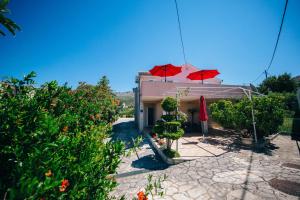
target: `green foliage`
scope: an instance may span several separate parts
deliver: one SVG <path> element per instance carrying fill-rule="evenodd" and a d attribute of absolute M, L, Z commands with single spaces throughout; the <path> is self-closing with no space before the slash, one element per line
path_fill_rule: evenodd
<path fill-rule="evenodd" d="M 246 98 L 241 100 L 234 104 L 232 102 L 224 100 L 219 101 L 210 105 L 210 109 L 212 114 L 212 118 L 223 126 L 228 128 L 243 129 L 247 129 L 253 133 L 253 130 L 251 108 L 253 105 L 256 124 L 257 134 L 258 137 L 261 138 L 277 132 L 280 126 L 283 122 L 284 115 L 285 111 L 284 102 L 282 96 L 272 95 L 268 95 L 270 96 L 253 97 L 253 102 Z"/>
<path fill-rule="evenodd" d="M 170 122 L 165 122 L 164 125 L 164 132 L 162 132 L 159 136 L 159 137 L 164 138 L 170 139 L 172 140 L 176 140 L 183 136 L 184 132 L 185 131 L 181 128 L 181 123 L 176 121 L 172 121 Z"/>
<path fill-rule="evenodd" d="M 177 117 L 178 119 L 177 120 L 182 124 L 186 123 L 188 120 L 188 119 L 187 115 L 183 112 L 179 111 L 178 113 L 177 111 Z"/>
<path fill-rule="evenodd" d="M 162 119 L 168 122 L 173 121 L 177 120 L 176 119 L 176 116 L 174 115 L 169 114 L 165 115 L 162 115 L 161 118 Z"/>
<path fill-rule="evenodd" d="M 168 112 L 168 113 L 176 111 L 178 104 L 176 99 L 172 97 L 166 97 L 161 104 L 162 107 L 164 111 Z"/>
<path fill-rule="evenodd" d="M 292 133 L 293 125 L 293 119 L 291 118 L 284 118 L 283 123 L 279 128 L 279 130 L 281 133 L 288 134 Z"/>
<path fill-rule="evenodd" d="M 263 97 L 258 97 L 254 98 L 254 104 L 255 116 L 256 124 L 258 135 L 258 137 L 268 136 L 269 135 L 278 132 L 280 124 L 281 125 L 282 125 L 285 111 L 284 110 L 284 104 L 280 97 L 276 96 L 265 96 Z"/>
<path fill-rule="evenodd" d="M 132 107 L 127 107 L 125 108 L 120 108 L 119 112 L 119 116 L 134 117 L 134 108 Z"/>
<path fill-rule="evenodd" d="M 153 200 L 154 195 L 159 195 L 161 198 L 165 194 L 164 189 L 162 185 L 162 181 L 163 183 L 167 178 L 167 177 L 164 173 L 164 175 L 157 178 L 158 179 L 153 179 L 153 175 L 148 175 L 147 178 L 147 182 L 148 182 L 145 188 L 145 195 L 147 196 L 151 195 L 151 196 Z"/>
<path fill-rule="evenodd" d="M 164 149 L 163 151 L 166 156 L 170 158 L 173 158 L 180 157 L 179 151 L 178 153 L 176 150 L 170 149 Z"/>
<path fill-rule="evenodd" d="M 228 128 L 232 128 L 236 125 L 234 123 L 235 111 L 234 106 L 232 102 L 227 100 L 221 100 L 219 101 L 211 104 L 210 107 L 211 114 L 214 120 L 221 124 L 223 127 Z"/>
<path fill-rule="evenodd" d="M 120 156 L 124 154 L 124 144 L 120 142 L 105 142 L 111 129 L 110 123 L 114 121 L 117 107 L 114 96 L 107 91 L 104 95 L 98 87 L 87 85 L 83 83 L 75 90 L 71 90 L 67 85 L 59 86 L 56 81 L 43 84 L 40 88 L 33 87 L 35 73 L 31 73 L 22 80 L 14 79 L 6 80 L 0 84 L 0 139 L 1 143 L 0 154 L 0 191 L 1 199 L 6 194 L 8 199 L 108 199 L 109 192 L 116 186 L 116 182 L 111 178 L 120 162 Z"/>
<path fill-rule="evenodd" d="M 10 13 L 10 10 L 6 8 L 9 2 L 9 0 L 0 0 L 0 24 L 8 30 L 11 34 L 15 35 L 16 33 L 16 31 L 20 31 L 21 30 L 19 26 L 14 22 L 10 19 L 5 16 L 6 14 Z M 3 30 L 0 29 L 0 35 L 4 36 L 6 35 Z"/>
<path fill-rule="evenodd" d="M 164 121 L 160 120 L 158 120 L 155 124 L 153 128 L 153 132 L 158 134 L 159 138 L 161 134 L 162 135 L 165 129 L 164 128 Z"/>
<path fill-rule="evenodd" d="M 297 88 L 297 84 L 295 80 L 293 79 L 292 78 L 290 74 L 284 73 L 284 74 L 277 76 L 271 76 L 266 79 L 260 84 L 258 88 L 259 92 L 266 94 L 267 94 L 270 92 L 277 92 L 281 93 L 286 92 L 295 92 Z"/>
<path fill-rule="evenodd" d="M 182 123 L 184 123 L 187 118 L 186 116 L 179 112 L 177 112 L 178 103 L 177 100 L 171 97 L 166 97 L 161 104 L 163 109 L 168 113 L 167 115 L 163 115 L 161 116 L 162 120 L 157 121 L 153 129 L 154 133 L 157 133 L 159 138 L 166 138 L 167 140 L 167 149 L 171 150 L 171 144 L 172 140 L 176 140 L 183 136 L 184 132 L 184 130 L 180 127 L 182 127 Z"/>

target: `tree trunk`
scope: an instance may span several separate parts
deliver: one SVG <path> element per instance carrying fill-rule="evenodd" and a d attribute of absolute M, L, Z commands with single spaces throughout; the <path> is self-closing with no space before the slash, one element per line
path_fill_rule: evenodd
<path fill-rule="evenodd" d="M 171 150 L 171 140 L 167 138 L 166 141 L 167 139 L 167 149 L 170 150 Z"/>

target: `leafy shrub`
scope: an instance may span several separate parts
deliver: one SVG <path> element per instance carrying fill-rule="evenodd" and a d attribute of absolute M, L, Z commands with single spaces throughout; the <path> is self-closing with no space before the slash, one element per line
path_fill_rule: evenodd
<path fill-rule="evenodd" d="M 134 116 L 134 108 L 132 107 L 127 107 L 125 108 L 121 108 L 119 112 L 120 117 L 121 116 L 132 117 Z"/>
<path fill-rule="evenodd" d="M 124 152 L 124 144 L 120 142 L 104 142 L 111 130 L 111 124 L 116 118 L 117 103 L 108 86 L 101 83 L 96 86 L 81 84 L 75 91 L 65 85 L 59 87 L 56 81 L 46 83 L 39 88 L 33 87 L 35 73 L 31 73 L 22 80 L 14 79 L 6 80 L 0 84 L 0 139 L 1 143 L 0 154 L 0 196 L 10 199 L 107 199 L 110 191 L 116 186 L 116 182 L 111 178 L 120 162 L 120 157 Z"/>
<path fill-rule="evenodd" d="M 176 150 L 170 149 L 164 149 L 163 151 L 166 156 L 170 158 L 173 158 L 180 157 L 180 155 Z"/>
<path fill-rule="evenodd" d="M 177 100 L 172 97 L 166 97 L 161 104 L 162 107 L 164 111 L 168 112 L 168 113 L 176 111 L 178 105 Z"/>
<path fill-rule="evenodd" d="M 221 100 L 219 101 L 211 104 L 210 107 L 211 114 L 213 119 L 217 121 L 216 122 L 220 123 L 223 127 L 227 128 L 231 128 L 235 127 L 235 119 L 234 121 L 235 114 L 235 110 L 234 106 L 232 102 L 227 100 Z"/>
<path fill-rule="evenodd" d="M 154 132 L 157 133 L 159 138 L 166 138 L 167 140 L 167 149 L 171 149 L 172 140 L 176 140 L 180 138 L 184 134 L 184 130 L 180 127 L 182 127 L 182 122 L 185 120 L 184 115 L 178 113 L 177 110 L 178 103 L 177 100 L 171 97 L 166 97 L 161 104 L 163 109 L 168 113 L 167 115 L 163 115 L 161 116 L 162 120 L 157 121 L 153 129 Z M 173 112 L 176 111 L 176 113 Z"/>
<path fill-rule="evenodd" d="M 159 137 L 162 133 L 163 135 L 164 129 L 165 131 L 164 126 L 164 121 L 160 120 L 156 121 L 156 122 L 153 128 L 153 132 L 158 134 Z"/>
<path fill-rule="evenodd" d="M 177 114 L 177 118 L 179 119 L 177 119 L 182 125 L 188 121 L 188 117 L 187 116 L 184 112 L 178 111 Z"/>
<path fill-rule="evenodd" d="M 176 140 L 183 136 L 184 132 L 182 128 L 179 127 L 181 127 L 181 123 L 176 121 L 173 121 L 169 122 L 165 122 L 164 125 L 164 130 L 161 134 L 160 132 L 160 137 L 165 138 L 171 139 L 172 140 Z"/>
<path fill-rule="evenodd" d="M 249 99 L 245 98 L 233 104 L 231 101 L 221 100 L 217 102 L 210 105 L 213 120 L 214 119 L 223 126 L 227 128 L 247 129 L 253 133 L 252 116 L 251 109 L 253 105 L 258 139 L 278 131 L 280 126 L 283 122 L 284 113 L 285 113 L 283 100 L 281 96 L 273 95 L 268 95 L 270 96 L 254 97 L 252 103 Z"/>
<path fill-rule="evenodd" d="M 168 122 L 176 120 L 176 116 L 174 115 L 169 114 L 165 115 L 162 115 L 161 118 L 162 119 Z"/>
<path fill-rule="evenodd" d="M 254 102 L 255 118 L 258 135 L 258 137 L 268 136 L 269 135 L 278 132 L 280 125 L 282 125 L 285 111 L 284 110 L 284 104 L 281 99 L 276 96 L 264 96 L 262 97 L 258 97 L 254 98 Z"/>
<path fill-rule="evenodd" d="M 279 130 L 281 133 L 288 134 L 292 133 L 293 123 L 293 118 L 284 118 L 283 123 L 279 128 Z"/>

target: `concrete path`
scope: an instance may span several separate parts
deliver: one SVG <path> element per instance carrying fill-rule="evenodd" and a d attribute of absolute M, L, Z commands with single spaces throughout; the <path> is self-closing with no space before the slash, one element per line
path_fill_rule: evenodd
<path fill-rule="evenodd" d="M 124 157 L 117 171 L 118 174 L 116 178 L 120 179 L 125 177 L 129 177 L 136 174 L 146 173 L 155 170 L 165 169 L 168 165 L 161 161 L 160 157 L 156 156 L 149 144 L 146 137 L 141 144 L 137 152 L 133 152 L 129 157 Z M 113 131 L 112 140 L 121 140 L 126 143 L 127 148 L 131 148 L 133 144 L 133 140 L 140 136 L 141 136 L 135 127 L 134 120 L 133 118 L 121 118 L 116 122 L 114 123 L 113 127 Z"/>
<path fill-rule="evenodd" d="M 298 157 L 293 151 L 295 143 L 290 141 L 288 137 L 280 136 L 274 140 L 274 149 L 267 154 L 261 153 L 256 153 L 246 150 L 242 150 L 235 152 L 229 152 L 217 157 L 205 157 L 175 165 L 164 169 L 156 170 L 150 169 L 148 165 L 140 164 L 144 167 L 135 167 L 132 162 L 139 160 L 136 156 L 126 159 L 119 169 L 120 173 L 137 171 L 143 169 L 148 171 L 141 173 L 131 174 L 117 178 L 119 185 L 113 193 L 119 197 L 125 194 L 127 199 L 131 199 L 137 195 L 135 194 L 146 186 L 147 182 L 146 178 L 148 174 L 152 174 L 156 177 L 166 174 L 168 178 L 163 184 L 166 191 L 164 198 L 158 197 L 154 199 L 169 199 L 173 200 L 200 199 L 228 199 L 232 200 L 243 199 L 299 199 L 298 197 L 286 194 L 275 189 L 269 185 L 269 181 L 274 178 L 300 183 L 300 170 L 282 166 L 283 163 L 290 161 L 296 164 L 300 164 Z M 149 166 L 155 166 L 160 169 L 159 159 L 155 157 L 154 153 L 149 147 L 146 140 L 138 154 L 142 157 L 149 156 L 154 158 Z M 123 131 L 118 129 L 117 133 L 121 138 L 135 130 L 129 125 L 133 122 L 123 122 L 120 127 Z M 284 149 L 291 148 L 288 150 Z"/>

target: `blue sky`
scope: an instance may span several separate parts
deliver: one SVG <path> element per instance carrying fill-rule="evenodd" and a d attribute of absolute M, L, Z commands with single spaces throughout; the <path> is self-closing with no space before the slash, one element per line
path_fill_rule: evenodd
<path fill-rule="evenodd" d="M 85 1 L 73 0 L 11 0 L 9 7 L 13 13 L 9 16 L 22 27 L 22 31 L 17 33 L 16 37 L 10 36 L 0 37 L 0 77 L 11 76 L 20 77 L 33 70 L 38 73 L 37 84 L 52 80 L 57 80 L 61 83 L 68 82 L 71 86 L 75 87 L 79 81 L 84 81 L 95 84 L 101 76 L 108 75 L 113 89 L 117 91 L 129 91 L 135 86 L 134 79 L 138 71 L 145 71 L 150 69 L 155 65 L 170 63 L 177 65 L 184 64 L 177 24 L 175 5 L 173 0 L 89 0 Z M 178 0 L 181 17 L 184 41 L 188 63 L 192 64 L 201 69 L 217 68 L 220 72 L 219 78 L 230 84 L 248 84 L 256 78 L 267 66 L 270 60 L 276 39 L 285 2 L 284 0 Z M 269 71 L 273 76 L 287 71 L 293 75 L 300 75 L 300 0 L 290 0 L 277 52 L 272 66 Z"/>

